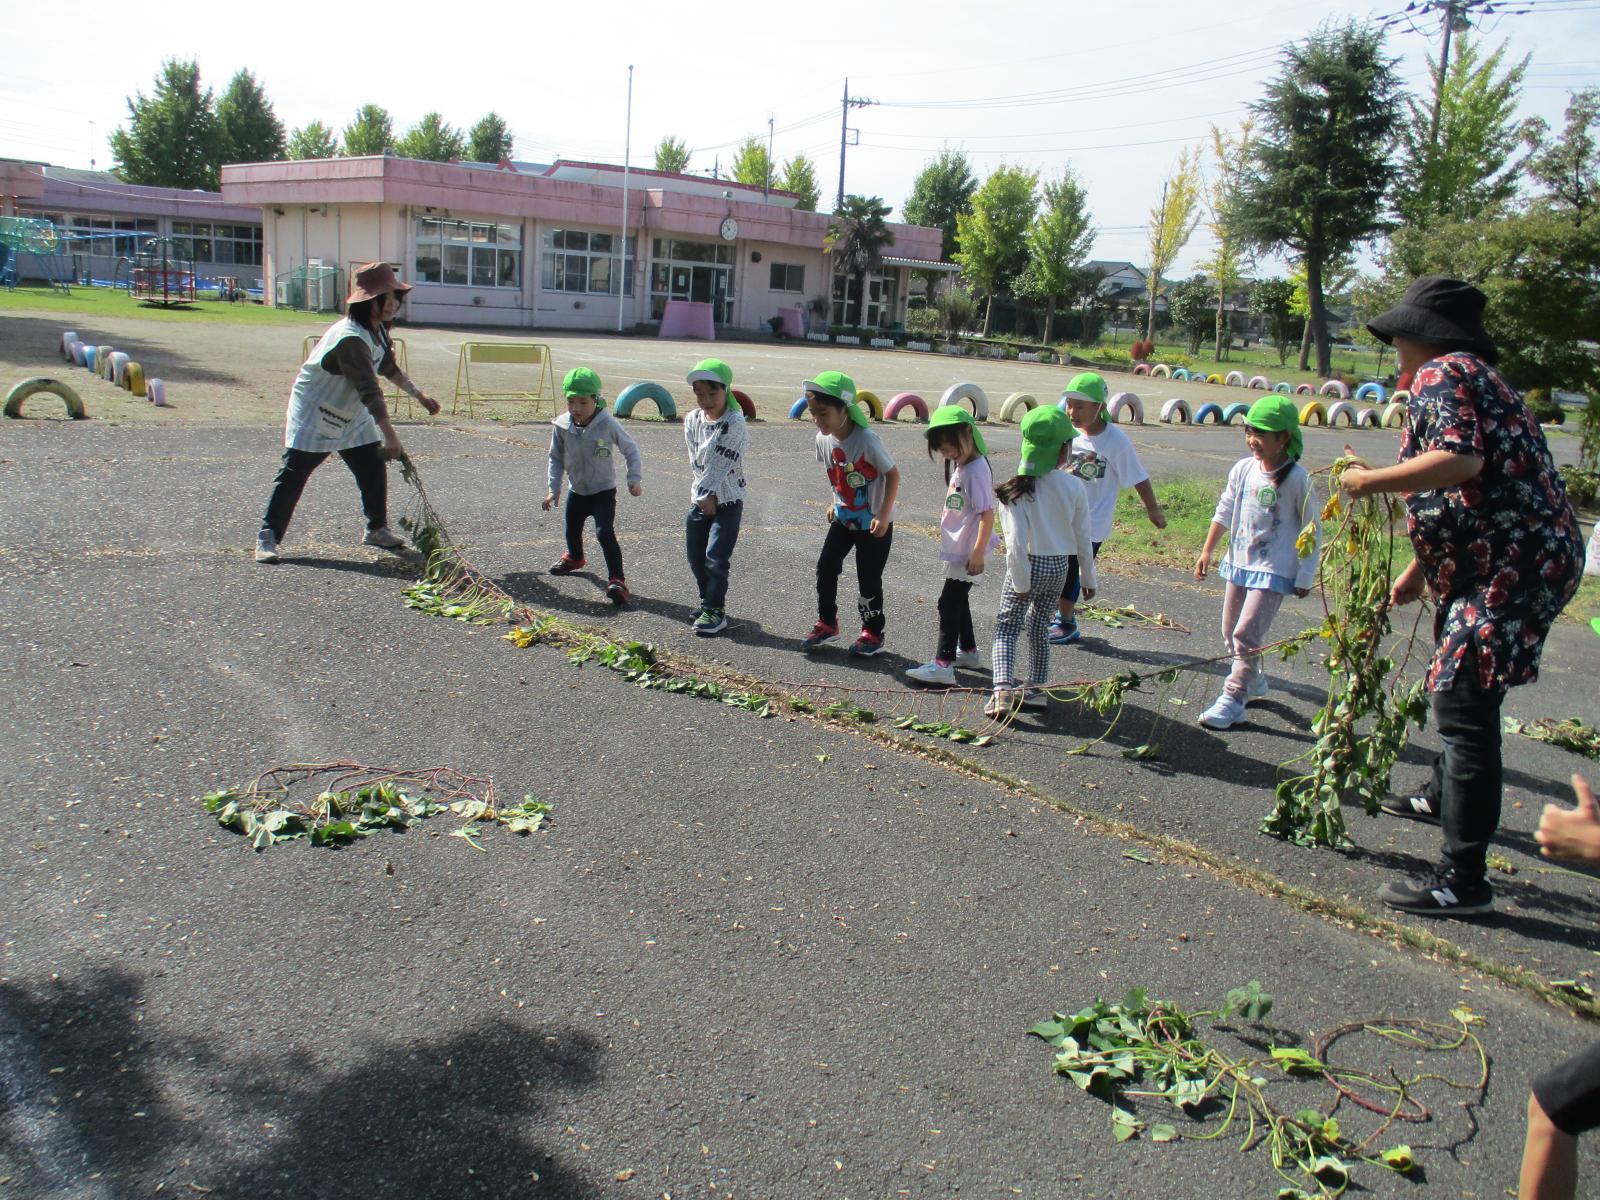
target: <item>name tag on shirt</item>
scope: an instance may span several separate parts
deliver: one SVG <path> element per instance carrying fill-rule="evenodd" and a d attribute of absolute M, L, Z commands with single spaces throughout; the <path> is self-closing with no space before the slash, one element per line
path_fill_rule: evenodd
<path fill-rule="evenodd" d="M 952 492 L 947 495 L 945 502 L 945 508 L 958 511 L 965 508 L 966 503 L 966 499 L 960 492 Z"/>

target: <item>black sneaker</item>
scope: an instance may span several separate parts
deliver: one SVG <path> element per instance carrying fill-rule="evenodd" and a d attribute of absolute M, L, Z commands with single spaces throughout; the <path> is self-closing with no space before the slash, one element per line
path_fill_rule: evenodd
<path fill-rule="evenodd" d="M 549 574 L 557 576 L 563 576 L 572 574 L 583 568 L 586 560 L 582 558 L 573 558 L 570 554 L 564 553 L 549 569 Z"/>
<path fill-rule="evenodd" d="M 623 577 L 619 576 L 612 576 L 609 581 L 606 591 L 607 598 L 615 605 L 620 607 L 628 604 L 631 599 L 631 593 Z"/>
<path fill-rule="evenodd" d="M 1426 793 L 1417 793 L 1404 796 L 1390 796 L 1380 803 L 1380 810 L 1391 815 L 1436 824 L 1441 822 L 1438 806 L 1435 800 Z"/>
<path fill-rule="evenodd" d="M 1384 885 L 1378 896 L 1388 906 L 1399 911 L 1429 916 L 1465 916 L 1489 913 L 1493 907 L 1493 889 L 1486 879 L 1467 880 L 1451 868 L 1435 867 L 1427 874 Z"/>

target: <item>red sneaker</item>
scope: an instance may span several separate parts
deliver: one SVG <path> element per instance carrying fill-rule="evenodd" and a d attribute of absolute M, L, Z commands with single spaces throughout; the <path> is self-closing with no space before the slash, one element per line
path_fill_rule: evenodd
<path fill-rule="evenodd" d="M 884 649 L 884 640 L 882 636 L 863 629 L 859 637 L 848 649 L 851 654 L 858 657 L 871 657 L 882 653 Z"/>
<path fill-rule="evenodd" d="M 549 574 L 559 576 L 571 574 L 581 569 L 585 564 L 585 560 L 581 558 L 574 559 L 570 554 L 563 553 L 560 559 L 549 568 Z"/>
<path fill-rule="evenodd" d="M 625 580 L 621 577 L 612 577 L 609 581 L 606 591 L 607 598 L 614 604 L 618 606 L 626 605 L 631 600 L 631 594 Z"/>
<path fill-rule="evenodd" d="M 838 625 L 818 621 L 807 636 L 801 640 L 803 648 L 809 650 L 820 647 L 823 643 L 837 637 L 839 633 Z"/>

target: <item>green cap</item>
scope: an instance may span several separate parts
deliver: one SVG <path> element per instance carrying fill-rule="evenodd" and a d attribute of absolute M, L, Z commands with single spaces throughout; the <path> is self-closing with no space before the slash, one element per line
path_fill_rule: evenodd
<path fill-rule="evenodd" d="M 595 398 L 598 406 L 601 402 L 600 397 L 602 386 L 600 378 L 594 370 L 586 367 L 575 367 L 566 374 L 563 381 L 563 393 L 564 397 L 585 396 Z"/>
<path fill-rule="evenodd" d="M 1062 393 L 1062 400 L 1076 399 L 1096 404 L 1104 414 L 1108 401 L 1108 385 L 1100 374 L 1093 372 L 1082 372 L 1072 379 Z"/>
<path fill-rule="evenodd" d="M 731 367 L 720 359 L 706 358 L 697 363 L 687 376 L 687 380 L 691 385 L 699 380 L 716 384 L 727 390 L 731 390 L 733 375 Z"/>
<path fill-rule="evenodd" d="M 853 422 L 864 429 L 870 427 L 870 419 L 856 401 L 857 390 L 854 380 L 849 376 L 837 371 L 820 372 L 814 379 L 803 381 L 802 388 L 808 392 L 816 392 L 831 396 L 843 402 Z"/>
<path fill-rule="evenodd" d="M 937 429 L 964 425 L 970 428 L 974 445 L 979 454 L 987 456 L 988 451 L 981 432 L 978 428 L 973 414 L 966 407 L 956 404 L 939 406 L 929 418 L 927 434 L 931 440 L 932 432 Z"/>
<path fill-rule="evenodd" d="M 1298 460 L 1303 453 L 1303 438 L 1299 425 L 1298 413 L 1292 401 L 1282 394 L 1270 393 L 1254 402 L 1246 414 L 1245 423 L 1258 430 L 1289 433 L 1288 453 L 1291 458 Z"/>
<path fill-rule="evenodd" d="M 1022 445 L 1018 474 L 1026 476 L 1042 476 L 1057 468 L 1062 447 L 1070 443 L 1078 432 L 1064 411 L 1054 406 L 1035 408 L 1029 411 L 1021 422 Z"/>

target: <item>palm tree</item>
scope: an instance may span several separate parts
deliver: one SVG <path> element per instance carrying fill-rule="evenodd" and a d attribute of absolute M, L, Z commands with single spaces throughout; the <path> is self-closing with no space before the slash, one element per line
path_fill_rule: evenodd
<path fill-rule="evenodd" d="M 895 241 L 885 221 L 892 209 L 879 198 L 848 195 L 835 214 L 824 242 L 825 252 L 834 255 L 837 268 L 855 281 L 856 299 L 856 326 L 862 323 L 866 294 L 865 280 L 867 273 L 882 265 L 882 251 Z"/>

